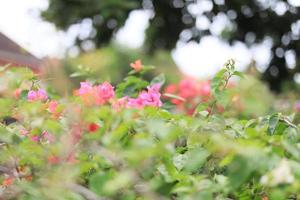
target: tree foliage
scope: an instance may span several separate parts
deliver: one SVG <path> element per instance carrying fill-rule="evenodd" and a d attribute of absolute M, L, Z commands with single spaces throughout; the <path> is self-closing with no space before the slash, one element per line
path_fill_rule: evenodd
<path fill-rule="evenodd" d="M 244 42 L 248 45 L 261 42 L 267 38 L 272 38 L 272 56 L 271 61 L 263 77 L 269 82 L 272 89 L 279 90 L 282 83 L 287 80 L 293 80 L 293 75 L 300 70 L 299 62 L 296 62 L 296 69 L 288 69 L 284 53 L 289 52 L 297 56 L 300 55 L 299 29 L 300 7 L 294 7 L 286 0 L 267 1 L 261 0 L 201 0 L 197 1 L 193 0 L 119 0 L 50 0 L 50 7 L 42 14 L 45 19 L 55 23 L 58 27 L 65 30 L 74 24 L 79 23 L 85 20 L 89 20 L 92 24 L 93 30 L 89 35 L 78 38 L 77 44 L 81 45 L 88 40 L 93 41 L 97 47 L 99 47 L 109 42 L 118 29 L 123 26 L 126 19 L 131 11 L 135 9 L 145 9 L 153 11 L 154 15 L 147 30 L 147 34 L 145 48 L 152 52 L 158 48 L 173 49 L 179 39 L 186 41 L 195 40 L 199 40 L 205 35 L 215 34 L 209 29 L 201 30 L 196 27 L 196 21 L 199 16 L 205 16 L 211 24 L 217 17 L 222 15 L 227 17 L 232 24 L 223 30 L 220 36 L 231 43 L 235 41 L 240 41 Z M 180 34 L 185 30 L 185 36 Z"/>

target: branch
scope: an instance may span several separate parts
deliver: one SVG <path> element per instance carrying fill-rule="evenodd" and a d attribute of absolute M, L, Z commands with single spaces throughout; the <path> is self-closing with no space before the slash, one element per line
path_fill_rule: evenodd
<path fill-rule="evenodd" d="M 81 185 L 73 183 L 67 186 L 67 188 L 71 189 L 72 191 L 77 193 L 83 196 L 85 199 L 90 200 L 110 200 L 107 198 L 99 197 L 99 196 L 85 187 Z"/>

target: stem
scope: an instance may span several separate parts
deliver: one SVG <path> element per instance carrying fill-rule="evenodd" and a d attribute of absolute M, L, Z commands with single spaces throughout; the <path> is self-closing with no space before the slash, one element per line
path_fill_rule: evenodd
<path fill-rule="evenodd" d="M 225 84 L 223 86 L 220 91 L 221 91 L 221 92 L 225 90 L 228 84 L 230 79 L 233 75 L 232 73 L 228 72 L 227 71 L 228 75 L 225 80 Z M 211 106 L 211 110 L 208 115 L 209 116 L 211 116 L 212 115 L 217 103 L 217 99 L 215 97 L 213 103 L 212 101 L 210 108 Z"/>

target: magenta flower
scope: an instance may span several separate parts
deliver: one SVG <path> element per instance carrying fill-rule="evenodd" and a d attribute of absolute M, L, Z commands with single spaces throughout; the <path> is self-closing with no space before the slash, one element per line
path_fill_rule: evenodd
<path fill-rule="evenodd" d="M 99 95 L 102 99 L 106 101 L 114 97 L 115 93 L 114 92 L 114 88 L 110 83 L 106 82 L 102 83 L 101 85 L 97 86 L 97 91 Z"/>
<path fill-rule="evenodd" d="M 131 108 L 133 108 L 140 109 L 144 106 L 143 101 L 141 98 L 129 98 L 128 101 L 127 106 Z"/>
<path fill-rule="evenodd" d="M 39 89 L 37 92 L 38 101 L 39 100 L 47 100 L 48 98 L 46 91 L 43 89 Z"/>
<path fill-rule="evenodd" d="M 95 93 L 94 91 L 95 102 L 97 105 L 101 105 L 105 103 L 109 100 L 113 98 L 115 95 L 114 88 L 110 83 L 106 82 L 103 83 L 99 85 L 94 87 Z"/>
<path fill-rule="evenodd" d="M 48 99 L 48 97 L 46 91 L 43 89 L 39 89 L 38 91 L 30 90 L 27 95 L 27 100 L 31 102 L 41 100 L 43 101 Z"/>
<path fill-rule="evenodd" d="M 55 139 L 54 135 L 51 134 L 46 131 L 43 131 L 41 136 L 45 141 L 49 143 L 53 143 L 55 140 Z"/>
<path fill-rule="evenodd" d="M 147 91 L 143 91 L 139 94 L 138 98 L 130 98 L 128 101 L 128 107 L 137 108 L 141 108 L 145 106 L 160 107 L 162 106 L 162 103 L 160 99 L 161 95 L 159 91 L 160 87 L 160 85 L 158 84 L 156 84 L 149 87 L 147 87 Z"/>
<path fill-rule="evenodd" d="M 32 137 L 31 135 L 30 140 L 34 142 L 38 142 L 39 141 L 39 137 L 36 135 L 33 136 Z"/>
<path fill-rule="evenodd" d="M 84 95 L 89 94 L 93 92 L 93 88 L 91 84 L 87 82 L 80 82 L 80 87 L 78 91 L 78 95 Z"/>
<path fill-rule="evenodd" d="M 27 95 L 27 100 L 31 102 L 34 101 L 36 101 L 38 98 L 37 92 L 32 90 L 30 90 Z"/>
<path fill-rule="evenodd" d="M 103 83 L 97 86 L 92 86 L 90 83 L 86 82 L 81 82 L 80 85 L 80 89 L 76 90 L 74 94 L 80 96 L 87 105 L 101 105 L 105 103 L 109 100 L 113 98 L 115 94 L 113 86 L 110 83 L 106 82 Z"/>

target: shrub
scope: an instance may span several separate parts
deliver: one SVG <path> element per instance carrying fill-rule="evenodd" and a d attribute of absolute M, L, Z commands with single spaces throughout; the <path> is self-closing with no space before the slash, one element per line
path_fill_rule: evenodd
<path fill-rule="evenodd" d="M 149 82 L 143 79 L 143 74 L 152 68 L 143 66 L 133 69 L 120 84 L 113 86 L 107 82 L 82 82 L 72 96 L 61 97 L 52 90 L 50 86 L 46 86 L 29 70 L 17 68 L 1 68 L 0 80 L 1 84 L 0 115 L 2 122 L 0 126 L 0 167 L 2 187 L 0 195 L 2 199 L 122 199 L 254 199 L 296 199 L 300 186 L 299 126 L 293 123 L 293 117 L 277 113 L 255 118 L 238 118 L 226 114 L 229 109 L 233 109 L 228 86 L 231 76 L 244 76 L 235 71 L 234 63 L 231 59 L 210 83 L 209 98 L 196 105 L 190 115 L 169 111 L 169 106 L 161 100 L 161 88 L 165 79 L 160 75 Z M 179 100 L 183 97 L 166 95 L 170 98 Z M 222 112 L 218 111 L 217 106 L 222 106 Z"/>

